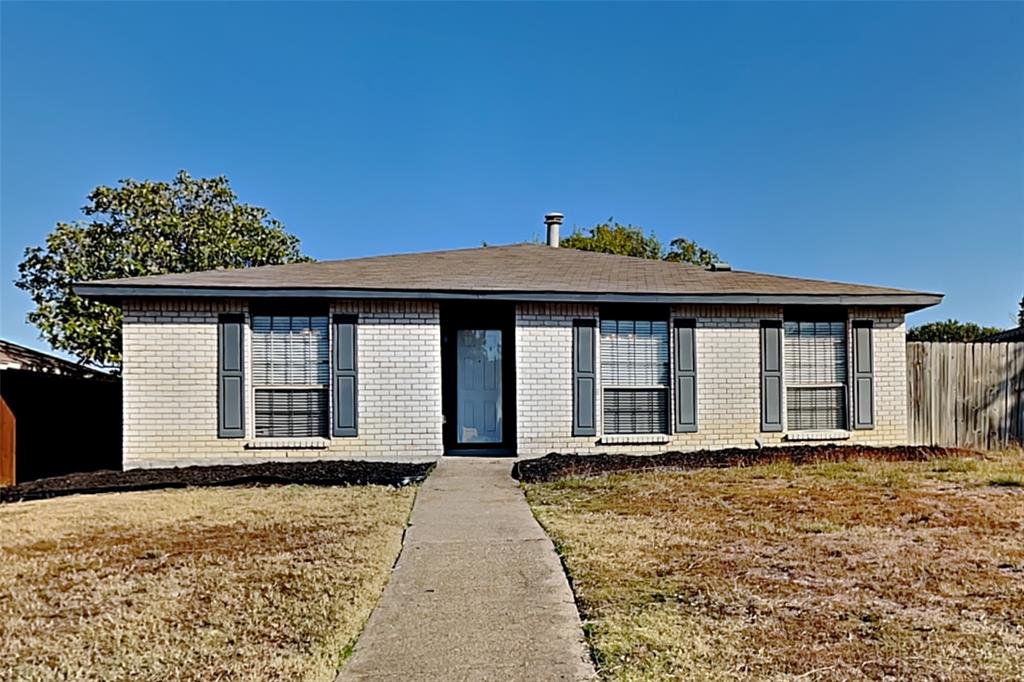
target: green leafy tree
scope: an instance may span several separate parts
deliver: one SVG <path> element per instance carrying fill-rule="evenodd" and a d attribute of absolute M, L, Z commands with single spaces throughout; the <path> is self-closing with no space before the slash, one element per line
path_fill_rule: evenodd
<path fill-rule="evenodd" d="M 998 327 L 983 327 L 975 323 L 966 323 L 951 319 L 928 323 L 911 328 L 907 334 L 907 341 L 944 342 L 970 342 L 1003 331 Z"/>
<path fill-rule="evenodd" d="M 118 369 L 121 361 L 121 311 L 117 307 L 85 299 L 73 293 L 71 284 L 80 281 L 258 266 L 311 260 L 300 253 L 298 240 L 263 208 L 239 202 L 226 177 L 196 178 L 181 170 L 171 182 L 123 180 L 115 187 L 99 186 L 92 191 L 82 211 L 88 220 L 58 223 L 43 246 L 27 247 L 15 285 L 29 293 L 36 307 L 26 317 L 39 328 L 41 337 L 54 348 L 76 355 L 83 364 Z"/>
<path fill-rule="evenodd" d="M 717 254 L 712 251 L 701 247 L 694 242 L 683 238 L 675 238 L 670 243 L 670 249 L 664 257 L 664 260 L 674 262 L 682 262 L 705 266 L 710 265 L 719 261 Z"/>
<path fill-rule="evenodd" d="M 560 241 L 561 247 L 597 252 L 702 265 L 708 265 L 719 260 L 714 252 L 698 246 L 695 242 L 682 238 L 673 239 L 670 243 L 670 248 L 667 252 L 658 238 L 653 234 L 647 235 L 642 227 L 621 224 L 610 218 L 607 222 L 596 225 L 586 230 L 576 228 L 571 234 Z"/>
<path fill-rule="evenodd" d="M 654 259 L 660 259 L 663 254 L 662 243 L 653 235 L 647 236 L 641 227 L 620 224 L 610 219 L 607 223 L 601 223 L 584 231 L 579 228 L 574 229 L 573 233 L 559 241 L 561 246 L 580 250 Z"/>

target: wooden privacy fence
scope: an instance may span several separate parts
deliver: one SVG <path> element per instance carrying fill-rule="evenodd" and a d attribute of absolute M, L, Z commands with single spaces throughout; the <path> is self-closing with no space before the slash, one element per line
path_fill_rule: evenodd
<path fill-rule="evenodd" d="M 946 343 L 912 342 L 907 344 L 908 406 L 908 429 L 911 443 L 993 449 L 1015 444 L 1024 444 L 1024 342 L 1004 343 Z"/>

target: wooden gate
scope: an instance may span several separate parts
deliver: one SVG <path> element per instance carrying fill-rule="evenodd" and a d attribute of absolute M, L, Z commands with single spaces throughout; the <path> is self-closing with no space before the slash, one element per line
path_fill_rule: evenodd
<path fill-rule="evenodd" d="M 15 418 L 6 401 L 0 396 L 0 486 L 15 484 Z"/>

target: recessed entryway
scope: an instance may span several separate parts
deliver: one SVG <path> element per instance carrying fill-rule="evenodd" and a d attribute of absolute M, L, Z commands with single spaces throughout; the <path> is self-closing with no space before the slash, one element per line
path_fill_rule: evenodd
<path fill-rule="evenodd" d="M 514 305 L 451 303 L 441 307 L 442 357 L 442 381 L 444 426 L 443 435 L 446 454 L 497 455 L 514 455 L 515 448 Z"/>

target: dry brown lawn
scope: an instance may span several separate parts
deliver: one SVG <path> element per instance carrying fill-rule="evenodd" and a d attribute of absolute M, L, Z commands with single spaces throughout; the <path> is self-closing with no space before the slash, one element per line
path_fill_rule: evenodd
<path fill-rule="evenodd" d="M 402 533 L 414 496 L 414 488 L 283 486 L 279 487 L 200 489 L 81 496 L 0 506 L 0 679 L 33 680 L 76 679 L 117 680 L 331 680 L 381 593 L 400 549 Z"/>
<path fill-rule="evenodd" d="M 615 474 L 526 486 L 529 502 L 562 553 L 579 602 L 587 636 L 603 678 L 620 680 L 851 680 L 855 679 L 1024 680 L 1024 456 L 1020 451 L 973 458 L 911 463 L 854 462 L 797 466 L 782 464 L 735 469 Z"/>

